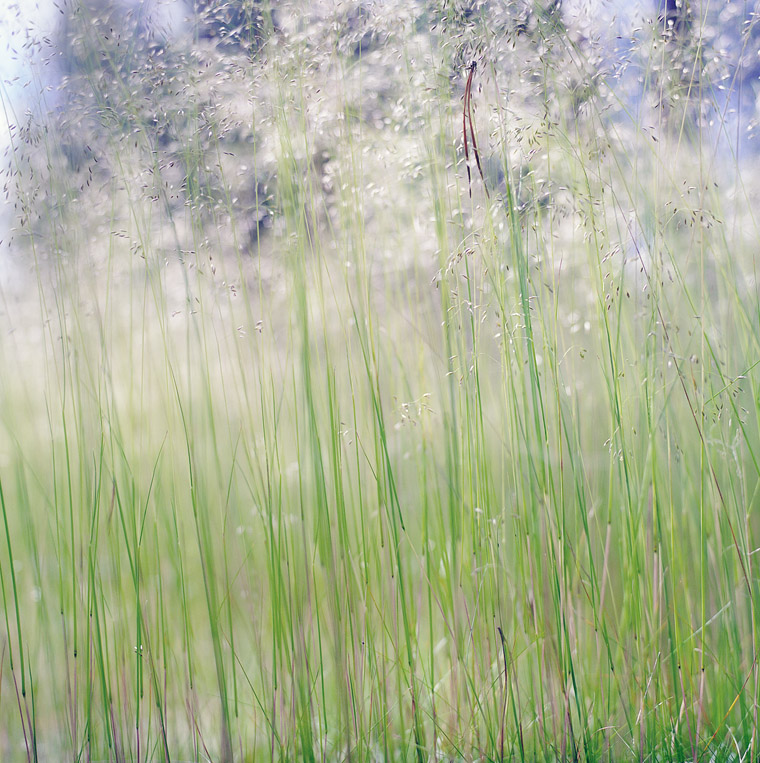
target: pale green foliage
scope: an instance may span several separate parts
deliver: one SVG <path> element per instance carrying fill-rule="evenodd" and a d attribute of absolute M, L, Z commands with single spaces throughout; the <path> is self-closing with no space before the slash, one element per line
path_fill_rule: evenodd
<path fill-rule="evenodd" d="M 11 251 L 29 265 L 25 281 L 4 287 L 0 326 L 0 589 L 0 757 L 4 760 L 362 760 L 755 759 L 758 755 L 757 508 L 760 471 L 756 187 L 716 99 L 723 74 L 717 58 L 690 78 L 688 66 L 709 51 L 696 5 L 687 40 L 643 24 L 624 53 L 605 60 L 592 19 L 585 35 L 556 5 L 394 2 L 248 5 L 251 35 L 158 45 L 98 17 L 91 4 L 71 11 L 67 33 L 78 62 L 62 87 L 67 105 L 44 124 L 13 131 L 12 172 L 22 215 Z M 476 170 L 469 189 L 462 153 L 462 96 L 470 60 L 477 60 L 472 110 L 489 198 Z"/>

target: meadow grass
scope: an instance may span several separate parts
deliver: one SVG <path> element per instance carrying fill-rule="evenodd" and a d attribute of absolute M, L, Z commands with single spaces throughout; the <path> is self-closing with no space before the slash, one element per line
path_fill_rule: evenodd
<path fill-rule="evenodd" d="M 195 45 L 185 55 L 150 47 L 80 8 L 70 17 L 77 68 L 66 107 L 45 126 L 16 127 L 10 161 L 21 216 L 11 251 L 30 265 L 20 285 L 4 287 L 0 347 L 0 590 L 0 753 L 3 760 L 755 760 L 758 754 L 757 512 L 760 465 L 756 192 L 706 72 L 699 76 L 701 40 L 689 47 L 651 28 L 622 68 L 605 67 L 556 15 L 535 10 L 518 32 L 488 4 L 470 16 L 446 4 L 393 4 L 355 35 L 342 7 L 311 12 L 295 3 L 261 15 L 247 49 Z M 462 164 L 462 94 L 470 57 L 479 61 L 472 99 L 484 178 Z M 634 103 L 625 96 L 629 69 L 647 96 Z"/>

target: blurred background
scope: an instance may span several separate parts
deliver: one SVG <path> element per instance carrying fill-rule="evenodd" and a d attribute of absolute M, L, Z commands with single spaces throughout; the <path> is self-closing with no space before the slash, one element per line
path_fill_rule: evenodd
<path fill-rule="evenodd" d="M 395 94 L 405 90 L 404 72 L 390 63 L 395 51 L 392 29 L 396 17 L 412 18 L 415 43 L 422 54 L 430 48 L 430 39 L 439 34 L 435 19 L 446 18 L 460 29 L 451 62 L 452 98 L 461 100 L 465 68 L 471 57 L 507 73 L 522 65 L 528 78 L 539 76 L 531 67 L 558 65 L 560 58 L 548 30 L 563 37 L 583 63 L 553 80 L 551 98 L 570 115 L 606 88 L 605 119 L 660 131 L 665 122 L 713 147 L 715 165 L 741 171 L 755 154 L 760 81 L 759 32 L 756 3 L 739 0 L 704 4 L 686 0 L 573 0 L 493 2 L 482 0 L 417 0 L 404 4 L 369 0 L 261 3 L 257 0 L 43 0 L 8 2 L 0 10 L 0 38 L 3 117 L 0 121 L 0 153 L 5 164 L 5 192 L 0 220 L 3 282 L 7 285 L 24 256 L 10 254 L 15 231 L 29 233 L 18 192 L 20 162 L 34 162 L 41 133 L 53 136 L 55 159 L 65 158 L 64 172 L 80 173 L 113 137 L 130 98 L 141 100 L 144 118 L 150 119 L 163 156 L 179 157 L 183 135 L 181 95 L 169 86 L 185 72 L 206 69 L 208 82 L 234 79 L 233 71 L 265 55 L 264 41 L 272 36 L 333 28 L 336 45 L 361 63 L 362 76 L 369 86 L 357 106 L 370 120 L 387 118 Z M 253 219 L 245 236 L 256 239 L 272 221 L 272 208 L 263 189 L 268 173 L 265 152 L 257 152 L 257 189 L 240 188 L 239 206 Z M 235 111 L 235 101 L 251 95 L 231 86 L 215 88 L 204 106 Z M 515 58 L 499 45 L 511 38 L 526 40 L 536 59 Z M 472 31 L 477 20 L 486 20 L 493 32 L 492 40 L 476 39 Z M 236 129 L 222 137 L 230 146 L 253 138 Z M 54 203 L 57 208 L 73 201 L 70 192 Z M 320 60 L 316 35 L 312 52 L 316 68 Z M 45 161 L 48 171 L 61 169 L 49 155 Z"/>

